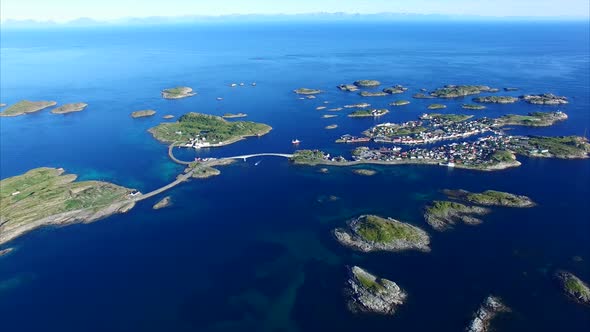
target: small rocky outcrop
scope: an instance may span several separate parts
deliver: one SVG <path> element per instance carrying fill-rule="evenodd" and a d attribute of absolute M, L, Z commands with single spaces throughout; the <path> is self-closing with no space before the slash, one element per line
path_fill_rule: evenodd
<path fill-rule="evenodd" d="M 415 99 L 434 99 L 437 97 L 432 96 L 422 93 L 417 93 L 412 96 Z"/>
<path fill-rule="evenodd" d="M 136 111 L 132 113 L 131 112 L 131 117 L 134 118 L 148 117 L 152 116 L 156 114 L 156 111 L 152 110 L 139 110 L 141 111 Z"/>
<path fill-rule="evenodd" d="M 527 196 L 493 190 L 489 190 L 479 193 L 474 193 L 464 190 L 454 190 L 446 189 L 442 192 L 450 198 L 464 201 L 475 204 L 485 206 L 498 206 L 502 207 L 525 208 L 533 207 L 536 205 L 534 201 Z"/>
<path fill-rule="evenodd" d="M 295 91 L 293 92 L 299 95 L 309 95 L 307 96 L 318 94 L 322 92 L 322 91 L 318 89 L 305 88 L 301 88 L 294 90 Z"/>
<path fill-rule="evenodd" d="M 408 294 L 398 286 L 395 282 L 385 279 L 376 276 L 357 266 L 353 266 L 349 271 L 349 277 L 346 291 L 348 298 L 348 307 L 352 312 L 357 313 L 366 312 L 387 315 L 392 315 L 397 311 L 398 307 L 404 304 Z"/>
<path fill-rule="evenodd" d="M 561 289 L 563 293 L 575 301 L 581 304 L 590 305 L 590 287 L 583 281 L 573 274 L 567 271 L 559 271 L 555 273 L 555 277 L 558 282 Z"/>
<path fill-rule="evenodd" d="M 0 252 L 0 257 L 7 255 L 13 251 L 15 249 L 13 248 L 8 248 L 4 249 L 1 249 Z"/>
<path fill-rule="evenodd" d="M 500 299 L 491 295 L 490 294 L 485 300 L 477 311 L 475 312 L 474 317 L 469 325 L 466 330 L 468 332 L 485 332 L 490 331 L 490 324 L 493 319 L 498 313 L 504 312 L 508 312 L 511 310 L 502 303 Z"/>
<path fill-rule="evenodd" d="M 83 111 L 88 105 L 89 104 L 83 103 L 72 103 L 70 104 L 66 104 L 51 110 L 51 113 L 56 114 L 64 114 Z"/>
<path fill-rule="evenodd" d="M 377 171 L 369 169 L 357 169 L 353 170 L 353 173 L 358 175 L 365 176 L 372 176 L 378 173 L 377 172 Z"/>
<path fill-rule="evenodd" d="M 384 92 L 390 94 L 400 94 L 405 92 L 409 89 L 401 85 L 394 85 L 396 86 L 386 88 L 382 90 Z"/>
<path fill-rule="evenodd" d="M 165 197 L 154 205 L 152 209 L 156 210 L 171 206 L 172 204 L 172 200 L 170 196 L 167 196 Z"/>
<path fill-rule="evenodd" d="M 354 92 L 359 90 L 359 89 L 356 85 L 352 84 L 340 84 L 342 85 L 338 85 L 338 89 L 342 91 L 350 92 Z"/>
<path fill-rule="evenodd" d="M 554 105 L 569 104 L 567 97 L 561 96 L 557 96 L 553 94 L 549 93 L 544 94 L 532 95 L 524 95 L 519 97 L 524 100 L 524 101 L 531 104 L 544 105 Z"/>
<path fill-rule="evenodd" d="M 517 102 L 519 99 L 515 97 L 507 96 L 482 96 L 484 97 L 479 97 L 473 98 L 473 101 L 480 103 L 490 103 L 505 104 L 509 104 Z"/>

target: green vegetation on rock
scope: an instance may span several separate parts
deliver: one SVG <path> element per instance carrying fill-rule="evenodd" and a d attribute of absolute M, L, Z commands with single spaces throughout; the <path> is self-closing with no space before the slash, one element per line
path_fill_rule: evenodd
<path fill-rule="evenodd" d="M 38 168 L 28 171 L 27 173 L 0 181 L 0 221 L 0 244 L 26 232 L 42 226 L 51 224 L 70 223 L 78 221 L 91 221 L 118 212 L 124 212 L 133 206 L 133 201 L 127 196 L 131 193 L 129 189 L 109 183 L 97 181 L 87 181 L 75 182 L 77 176 L 73 174 L 64 175 L 64 169 L 48 168 Z M 60 216 L 52 219 L 51 216 Z"/>
<path fill-rule="evenodd" d="M 139 110 L 141 111 L 136 111 L 132 113 L 131 112 L 131 117 L 134 118 L 149 117 L 154 115 L 155 113 L 156 115 L 156 111 L 152 110 Z"/>
<path fill-rule="evenodd" d="M 473 98 L 473 101 L 480 103 L 488 103 L 507 104 L 514 103 L 518 101 L 519 99 L 515 97 L 505 96 L 486 96 L 482 97 L 479 97 Z"/>
<path fill-rule="evenodd" d="M 347 116 L 350 117 L 377 117 L 382 116 L 390 112 L 386 109 L 372 109 L 374 110 L 366 109 L 360 109 L 362 110 L 358 110 L 354 111 Z"/>
<path fill-rule="evenodd" d="M 0 116 L 7 117 L 17 116 L 40 111 L 47 108 L 54 106 L 57 104 L 55 101 L 32 101 L 24 100 L 10 106 L 0 113 Z"/>
<path fill-rule="evenodd" d="M 189 97 L 196 95 L 192 88 L 188 87 L 174 87 L 176 88 L 171 88 L 163 90 L 162 93 L 163 98 L 168 99 L 179 99 Z"/>
<path fill-rule="evenodd" d="M 486 109 L 486 106 L 482 105 L 472 104 L 463 104 L 462 107 L 463 109 L 476 110 L 481 110 Z"/>
<path fill-rule="evenodd" d="M 294 90 L 295 93 L 301 95 L 313 95 L 321 93 L 322 91 L 318 89 L 303 88 L 299 88 L 299 89 Z"/>
<path fill-rule="evenodd" d="M 468 193 L 466 196 L 466 200 L 472 203 L 480 205 L 493 206 L 516 207 L 531 207 L 535 205 L 533 201 L 529 197 L 517 195 L 509 193 L 492 190 L 487 190 L 481 193 Z"/>
<path fill-rule="evenodd" d="M 56 114 L 64 114 L 83 111 L 88 105 L 89 104 L 83 103 L 72 103 L 70 104 L 66 104 L 51 110 L 51 113 Z"/>
<path fill-rule="evenodd" d="M 381 91 L 377 91 L 373 92 L 369 91 L 361 91 L 359 94 L 360 96 L 365 97 L 379 97 L 388 96 L 389 94 L 385 92 Z"/>
<path fill-rule="evenodd" d="M 293 155 L 291 161 L 297 164 L 308 164 L 312 165 L 324 161 L 326 158 L 326 154 L 319 150 L 297 150 Z"/>
<path fill-rule="evenodd" d="M 241 121 L 229 122 L 220 117 L 216 116 L 197 113 L 187 113 L 179 118 L 179 121 L 171 123 L 163 123 L 148 130 L 155 138 L 162 142 L 170 143 L 177 142 L 188 142 L 198 137 L 213 145 L 216 144 L 227 144 L 249 136 L 260 136 L 268 133 L 272 128 L 265 124 L 246 121 Z"/>
<path fill-rule="evenodd" d="M 515 125 L 536 127 L 547 126 L 553 125 L 556 122 L 565 120 L 569 117 L 566 114 L 560 111 L 554 112 L 533 112 L 526 115 L 521 115 L 509 114 L 501 117 L 496 120 L 496 124 L 501 126 L 508 125 Z"/>
<path fill-rule="evenodd" d="M 474 215 L 483 215 L 489 213 L 488 209 L 482 207 L 472 206 L 468 206 L 460 203 L 448 201 L 435 201 L 426 207 L 424 216 L 428 224 L 437 230 L 445 230 L 449 228 L 458 221 L 468 224 L 475 225 L 479 224 L 483 221 L 474 217 Z"/>
<path fill-rule="evenodd" d="M 359 225 L 357 232 L 364 240 L 374 242 L 387 243 L 396 240 L 414 241 L 420 239 L 421 234 L 413 228 L 401 223 L 393 223 L 387 219 L 372 215 L 367 215 Z"/>
<path fill-rule="evenodd" d="M 473 116 L 474 115 L 456 114 L 442 114 L 437 113 L 433 114 L 427 114 L 433 119 L 439 119 L 444 121 L 457 122 L 462 122 L 472 118 Z"/>
<path fill-rule="evenodd" d="M 482 92 L 488 92 L 493 89 L 487 86 L 477 85 L 446 85 L 445 87 L 437 89 L 430 93 L 431 96 L 441 98 L 452 98 L 465 97 L 463 96 L 478 94 Z"/>
<path fill-rule="evenodd" d="M 380 82 L 376 80 L 359 80 L 354 82 L 354 85 L 360 87 L 375 87 L 381 85 L 381 82 Z"/>
<path fill-rule="evenodd" d="M 428 109 L 431 110 L 441 109 L 445 109 L 447 106 L 443 104 L 432 104 L 428 106 Z"/>
<path fill-rule="evenodd" d="M 590 152 L 590 144 L 586 138 L 575 136 L 547 137 L 538 136 L 533 136 L 529 137 L 523 137 L 513 142 L 515 153 L 533 157 L 550 157 L 566 159 L 581 158 L 587 158 Z"/>

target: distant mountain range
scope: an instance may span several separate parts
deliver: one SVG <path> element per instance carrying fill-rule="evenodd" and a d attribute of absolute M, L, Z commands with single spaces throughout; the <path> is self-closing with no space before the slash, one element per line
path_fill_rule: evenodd
<path fill-rule="evenodd" d="M 421 22 L 432 21 L 535 21 L 583 20 L 587 21 L 588 17 L 540 17 L 512 16 L 508 17 L 486 16 L 457 15 L 399 13 L 354 14 L 346 13 L 326 13 L 321 12 L 305 14 L 253 14 L 243 15 L 239 14 L 218 16 L 201 16 L 197 15 L 168 17 L 159 16 L 149 17 L 133 17 L 102 21 L 89 18 L 80 18 L 66 22 L 23 20 L 5 20 L 0 24 L 4 28 L 33 28 L 56 27 L 88 27 L 108 25 L 112 26 L 131 25 L 151 25 L 225 22 L 311 22 L 329 22 L 348 21 L 369 22 L 392 21 L 417 21 Z"/>

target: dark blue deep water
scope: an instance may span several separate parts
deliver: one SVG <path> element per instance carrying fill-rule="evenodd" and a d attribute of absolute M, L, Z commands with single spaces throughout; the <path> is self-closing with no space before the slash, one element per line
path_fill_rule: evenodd
<path fill-rule="evenodd" d="M 493 321 L 496 331 L 589 331 L 590 310 L 564 297 L 550 278 L 555 269 L 567 269 L 590 282 L 590 160 L 522 160 L 522 167 L 489 173 L 431 167 L 380 167 L 376 177 L 359 177 L 346 168 L 330 169 L 330 174 L 318 174 L 317 168 L 292 166 L 285 159 L 263 158 L 222 168 L 220 177 L 189 182 L 170 191 L 175 206 L 154 212 L 151 207 L 160 197 L 140 203 L 128 214 L 114 216 L 92 224 L 34 231 L 10 243 L 17 250 L 0 260 L 0 327 L 7 331 L 462 331 L 487 294 L 500 295 L 513 311 Z M 254 24 L 46 30 L 5 30 L 1 32 L 0 101 L 10 104 L 23 99 L 89 103 L 86 111 L 61 117 L 45 112 L 0 120 L 0 175 L 3 179 L 40 166 L 62 167 L 84 179 L 101 179 L 146 191 L 172 181 L 182 168 L 168 161 L 166 149 L 145 131 L 162 121 L 163 114 L 246 112 L 249 120 L 269 123 L 274 129 L 269 135 L 213 150 L 199 151 L 199 156 L 226 156 L 255 152 L 292 152 L 291 139 L 300 138 L 303 148 L 317 148 L 348 155 L 350 146 L 336 146 L 333 140 L 344 133 L 358 134 L 375 123 L 372 119 L 320 118 L 325 113 L 314 109 L 329 100 L 328 108 L 361 101 L 357 95 L 338 92 L 334 86 L 364 78 L 377 79 L 388 85 L 403 84 L 411 89 L 404 95 L 370 100 L 381 107 L 395 99 L 407 99 L 421 88 L 432 89 L 445 84 L 484 84 L 496 87 L 518 87 L 522 90 L 503 94 L 551 92 L 568 97 L 572 103 L 560 109 L 570 114 L 569 120 L 548 128 L 514 130 L 517 134 L 583 135 L 590 126 L 590 74 L 589 27 L 587 23 L 514 23 L 340 24 Z M 432 234 L 432 253 L 356 253 L 339 245 L 330 235 L 331 230 L 363 212 L 392 217 L 421 226 Z M 422 219 L 422 208 L 445 188 L 461 188 L 473 191 L 493 189 L 528 195 L 540 204 L 532 209 L 494 209 L 481 226 L 459 226 L 445 233 L 434 232 Z M 355 264 L 396 282 L 409 293 L 409 300 L 394 317 L 356 316 L 347 311 L 342 293 L 347 265 Z M 395 109 L 379 121 L 404 121 L 417 118 L 432 101 L 412 100 L 412 104 Z M 466 111 L 483 117 L 556 108 L 521 104 L 490 106 L 484 111 Z M 185 84 L 199 91 L 196 97 L 174 101 L 162 100 L 160 89 Z M 300 100 L 290 91 L 303 86 L 327 90 L 315 100 Z M 130 112 L 150 107 L 159 112 L 152 118 L 132 120 Z M 463 100 L 450 100 L 446 112 L 459 112 Z M 338 202 L 317 202 L 325 194 L 342 197 Z M 180 151 L 179 157 L 195 158 L 195 151 Z M 231 82 L 246 82 L 246 87 L 229 88 Z M 340 128 L 328 132 L 324 127 L 335 122 Z"/>

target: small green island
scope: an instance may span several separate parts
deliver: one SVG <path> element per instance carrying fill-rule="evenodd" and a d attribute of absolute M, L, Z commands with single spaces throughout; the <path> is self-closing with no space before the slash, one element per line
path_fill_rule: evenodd
<path fill-rule="evenodd" d="M 389 104 L 391 106 L 404 106 L 410 104 L 410 101 L 404 100 L 399 100 L 395 101 Z"/>
<path fill-rule="evenodd" d="M 338 228 L 333 231 L 334 235 L 338 242 L 347 247 L 364 252 L 381 251 L 392 251 L 415 250 L 426 252 L 430 252 L 430 237 L 425 231 L 415 226 L 389 218 L 388 219 L 373 215 L 364 215 L 348 221 L 346 228 Z"/>
<path fill-rule="evenodd" d="M 481 110 L 486 109 L 486 106 L 482 105 L 472 104 L 464 104 L 461 106 L 463 109 L 474 110 Z"/>
<path fill-rule="evenodd" d="M 350 311 L 354 313 L 373 313 L 385 315 L 392 315 L 397 311 L 398 307 L 404 304 L 408 294 L 398 286 L 395 282 L 385 279 L 376 276 L 357 266 L 354 266 L 348 269 L 349 277 L 345 293 L 348 298 L 347 306 Z"/>
<path fill-rule="evenodd" d="M 557 96 L 553 94 L 549 93 L 533 95 L 524 95 L 519 97 L 526 102 L 531 104 L 542 105 L 561 105 L 569 103 L 567 97 L 561 96 Z"/>
<path fill-rule="evenodd" d="M 73 174 L 66 174 L 62 168 L 36 168 L 23 174 L 5 179 L 0 181 L 0 244 L 1 245 L 17 237 L 40 227 L 54 225 L 65 225 L 82 222 L 86 223 L 107 217 L 114 214 L 128 212 L 135 204 L 134 197 L 140 194 L 133 190 L 103 181 L 75 181 L 77 176 Z"/>
<path fill-rule="evenodd" d="M 131 117 L 134 118 L 150 117 L 156 114 L 156 111 L 154 110 L 139 110 L 141 111 L 136 111 L 131 113 Z"/>
<path fill-rule="evenodd" d="M 162 123 L 155 127 L 149 129 L 149 132 L 158 140 L 165 143 L 183 142 L 185 147 L 192 147 L 196 148 L 207 147 L 216 147 L 231 144 L 247 137 L 265 135 L 271 131 L 273 128 L 265 124 L 246 121 L 238 121 L 230 122 L 218 116 L 209 115 L 191 112 L 181 116 L 177 122 Z"/>
<path fill-rule="evenodd" d="M 427 107 L 430 110 L 444 109 L 448 107 L 447 106 L 443 104 L 432 104 Z"/>
<path fill-rule="evenodd" d="M 354 169 L 353 172 L 354 174 L 364 176 L 372 176 L 377 174 L 377 171 L 370 169 Z"/>
<path fill-rule="evenodd" d="M 443 231 L 449 229 L 458 222 L 462 222 L 471 225 L 477 225 L 483 222 L 474 216 L 486 215 L 491 211 L 487 208 L 475 206 L 468 206 L 460 203 L 448 201 L 435 201 L 426 207 L 424 215 L 426 222 L 438 231 Z"/>
<path fill-rule="evenodd" d="M 180 99 L 190 97 L 196 95 L 192 88 L 188 87 L 174 87 L 176 88 L 171 88 L 163 90 L 162 93 L 162 97 L 166 99 Z"/>
<path fill-rule="evenodd" d="M 519 101 L 519 99 L 515 97 L 505 96 L 481 96 L 483 97 L 479 97 L 473 98 L 473 101 L 479 103 L 487 103 L 506 104 L 510 104 L 515 103 Z"/>
<path fill-rule="evenodd" d="M 230 113 L 225 113 L 222 117 L 225 119 L 240 118 L 246 117 L 249 116 L 245 113 L 236 113 L 238 114 Z"/>
<path fill-rule="evenodd" d="M 389 113 L 389 110 L 385 109 L 360 109 L 362 110 L 358 110 L 354 111 L 347 116 L 350 117 L 357 118 L 362 117 L 379 117 Z"/>
<path fill-rule="evenodd" d="M 53 106 L 57 105 L 57 102 L 53 101 L 32 101 L 24 100 L 10 106 L 1 112 L 0 113 L 0 117 L 12 117 L 37 112 Z"/>
<path fill-rule="evenodd" d="M 387 96 L 390 94 L 382 91 L 361 91 L 359 94 L 360 96 L 365 97 L 382 97 Z"/>
<path fill-rule="evenodd" d="M 396 85 L 394 86 L 382 89 L 382 91 L 388 94 L 400 94 L 405 92 L 409 89 L 401 85 Z"/>
<path fill-rule="evenodd" d="M 590 287 L 584 282 L 576 276 L 570 272 L 566 271 L 558 271 L 555 273 L 555 277 L 563 293 L 570 298 L 580 304 L 590 305 Z"/>
<path fill-rule="evenodd" d="M 51 113 L 56 114 L 64 114 L 83 111 L 83 110 L 87 108 L 88 104 L 84 103 L 69 103 L 71 104 L 66 104 L 51 110 Z"/>
<path fill-rule="evenodd" d="M 299 95 L 311 95 L 320 94 L 322 91 L 318 89 L 303 88 L 299 88 L 299 89 L 294 90 L 294 94 L 295 93 Z"/>
<path fill-rule="evenodd" d="M 376 87 L 381 85 L 381 82 L 376 80 L 357 80 L 359 81 L 355 81 L 353 84 L 358 87 Z"/>
<path fill-rule="evenodd" d="M 474 204 L 484 206 L 514 207 L 517 208 L 528 208 L 533 207 L 536 205 L 529 197 L 522 195 L 517 195 L 510 193 L 493 190 L 487 190 L 481 193 L 474 193 L 464 190 L 451 190 L 447 189 L 442 191 L 449 197 L 454 199 L 461 200 Z"/>
<path fill-rule="evenodd" d="M 522 115 L 508 114 L 496 119 L 496 125 L 500 126 L 513 125 L 523 126 L 538 127 L 550 126 L 557 122 L 566 120 L 568 117 L 566 113 L 559 111 L 554 112 L 533 112 L 526 115 Z"/>
<path fill-rule="evenodd" d="M 421 93 L 417 93 L 412 96 L 415 99 L 435 99 L 436 97 L 427 94 Z"/>
<path fill-rule="evenodd" d="M 431 92 L 430 96 L 438 98 L 455 98 L 464 97 L 470 95 L 478 94 L 482 92 L 494 92 L 498 90 L 482 85 L 447 85 Z"/>

